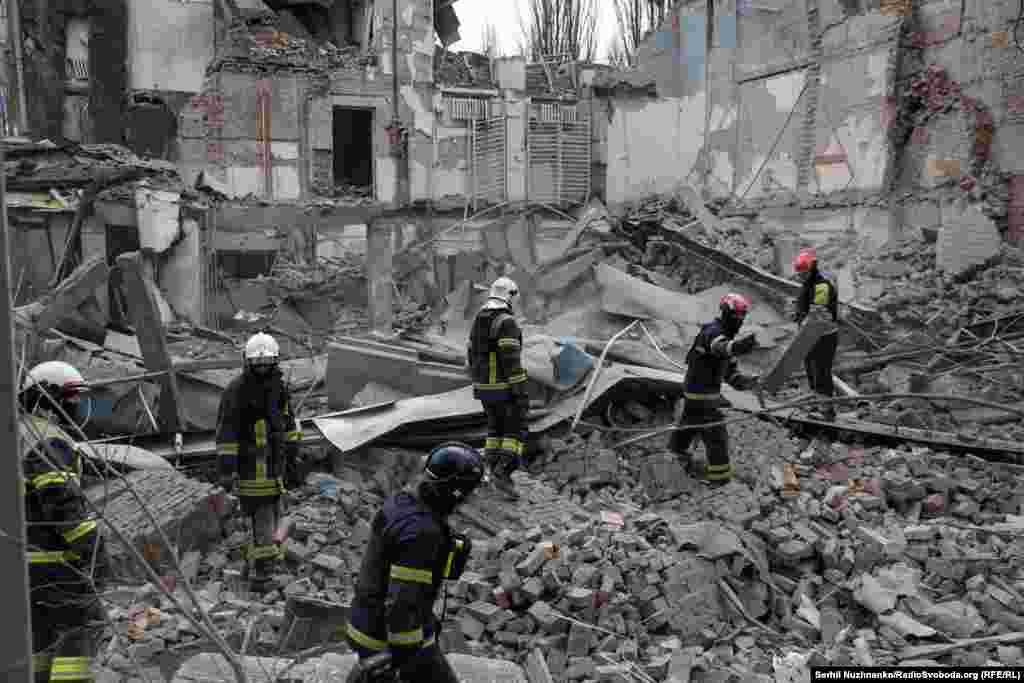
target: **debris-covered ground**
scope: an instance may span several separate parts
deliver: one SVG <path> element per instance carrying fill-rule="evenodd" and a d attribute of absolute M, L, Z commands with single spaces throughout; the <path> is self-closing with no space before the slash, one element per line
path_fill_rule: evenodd
<path fill-rule="evenodd" d="M 521 661 L 539 647 L 553 675 L 562 680 L 612 680 L 612 674 L 638 670 L 656 680 L 772 680 L 784 662 L 859 665 L 908 664 L 1021 665 L 1024 632 L 1024 469 L 918 448 L 867 447 L 802 439 L 771 423 L 751 419 L 731 425 L 738 481 L 714 490 L 692 480 L 664 450 L 663 437 L 615 451 L 600 433 L 551 439 L 529 474 L 516 474 L 524 498 L 514 505 L 482 492 L 455 521 L 477 537 L 473 559 L 463 579 L 448 587 L 442 642 L 449 651 Z M 291 532 L 276 589 L 264 596 L 249 596 L 239 578 L 246 532 L 240 519 L 227 540 L 196 563 L 198 593 L 213 617 L 253 654 L 276 655 L 302 649 L 285 641 L 295 628 L 289 616 L 316 605 L 348 603 L 373 514 L 385 496 L 415 473 L 416 453 L 375 449 L 364 463 L 309 475 L 305 487 L 288 495 Z M 155 666 L 169 652 L 189 653 L 207 648 L 152 586 L 135 591 L 134 601 L 112 611 L 119 637 L 130 643 L 129 653 Z M 129 659 L 116 653 L 108 665 L 128 668 Z"/>

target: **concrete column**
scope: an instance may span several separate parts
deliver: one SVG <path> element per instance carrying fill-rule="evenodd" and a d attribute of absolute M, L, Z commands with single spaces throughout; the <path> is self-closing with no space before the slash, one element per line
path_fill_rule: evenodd
<path fill-rule="evenodd" d="M 367 275 L 369 299 L 368 308 L 371 330 L 376 333 L 390 335 L 392 331 L 392 306 L 393 284 L 392 279 L 395 224 L 394 219 L 376 218 L 369 224 L 367 232 Z"/>

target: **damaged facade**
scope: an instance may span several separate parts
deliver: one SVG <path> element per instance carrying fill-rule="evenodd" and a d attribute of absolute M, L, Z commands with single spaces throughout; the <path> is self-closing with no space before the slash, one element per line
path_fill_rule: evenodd
<path fill-rule="evenodd" d="M 977 232 L 985 234 L 982 254 L 992 255 L 992 232 L 1019 240 L 1021 216 L 1015 194 L 1023 168 L 1020 84 L 1024 55 L 1010 38 L 1018 7 L 1014 2 L 840 2 L 836 0 L 747 3 L 730 0 L 697 0 L 680 2 L 664 24 L 641 44 L 636 71 L 599 77 L 598 91 L 608 93 L 607 200 L 613 206 L 672 189 L 682 180 L 727 204 L 727 214 L 755 215 L 774 233 L 820 242 L 848 230 L 859 234 L 864 244 L 878 248 L 892 237 L 943 227 L 948 253 L 973 250 Z M 849 293 L 858 289 L 849 267 L 841 276 Z M 956 271 L 979 261 L 974 254 L 951 264 Z M 980 227 L 969 206 L 976 203 L 985 215 Z"/>

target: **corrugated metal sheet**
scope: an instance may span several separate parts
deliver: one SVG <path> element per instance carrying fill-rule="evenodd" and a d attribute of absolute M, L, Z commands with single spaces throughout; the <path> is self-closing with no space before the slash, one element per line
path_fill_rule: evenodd
<path fill-rule="evenodd" d="M 591 182 L 591 141 L 590 122 L 585 108 L 554 103 L 533 104 L 527 134 L 528 156 L 527 192 L 530 200 L 559 205 L 584 203 L 589 198 Z"/>
<path fill-rule="evenodd" d="M 485 205 L 502 203 L 507 197 L 507 122 L 505 116 L 473 121 L 471 130 L 473 155 L 472 172 L 472 196 L 474 208 Z"/>

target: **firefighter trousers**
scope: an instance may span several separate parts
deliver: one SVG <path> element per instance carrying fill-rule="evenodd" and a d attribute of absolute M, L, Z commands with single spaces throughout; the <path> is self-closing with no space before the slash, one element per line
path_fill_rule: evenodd
<path fill-rule="evenodd" d="M 705 427 L 700 426 L 723 421 L 724 416 L 717 401 L 684 399 L 683 411 L 678 423 L 678 427 L 689 427 L 684 431 L 674 431 L 669 442 L 669 450 L 681 457 L 689 457 L 689 449 L 694 439 L 699 436 L 704 444 L 707 457 L 707 462 L 704 469 L 704 478 L 710 481 L 730 481 L 734 475 L 734 468 L 730 462 L 729 453 L 728 432 L 724 424 L 715 424 Z"/>
<path fill-rule="evenodd" d="M 98 599 L 88 582 L 73 578 L 65 579 L 57 574 L 31 566 L 30 570 L 31 590 L 33 663 L 34 679 L 37 683 L 87 681 L 93 680 L 92 664 L 96 651 L 95 634 L 92 630 L 102 618 Z"/>
<path fill-rule="evenodd" d="M 269 579 L 269 575 L 280 555 L 280 550 L 273 537 L 279 522 L 279 496 L 274 496 L 242 498 L 243 507 L 249 514 L 252 526 L 252 541 L 246 552 L 250 581 L 262 581 Z"/>
<path fill-rule="evenodd" d="M 823 335 L 815 344 L 805 358 L 804 365 L 811 390 L 823 396 L 832 397 L 834 393 L 834 386 L 832 374 L 834 359 L 836 354 L 838 342 L 838 333 Z"/>
<path fill-rule="evenodd" d="M 405 668 L 413 672 L 404 674 L 400 672 L 381 675 L 375 675 L 360 671 L 359 665 L 354 667 L 347 678 L 345 683 L 459 683 L 459 678 L 455 673 L 450 664 L 436 643 L 423 648 L 416 654 L 412 663 Z M 356 648 L 361 659 L 376 653 Z"/>
<path fill-rule="evenodd" d="M 484 449 L 484 458 L 488 465 L 498 474 L 508 474 L 524 463 L 525 449 L 528 436 L 528 429 L 526 420 L 528 407 L 525 401 L 514 398 L 498 401 L 482 401 L 487 421 L 487 436 Z"/>

